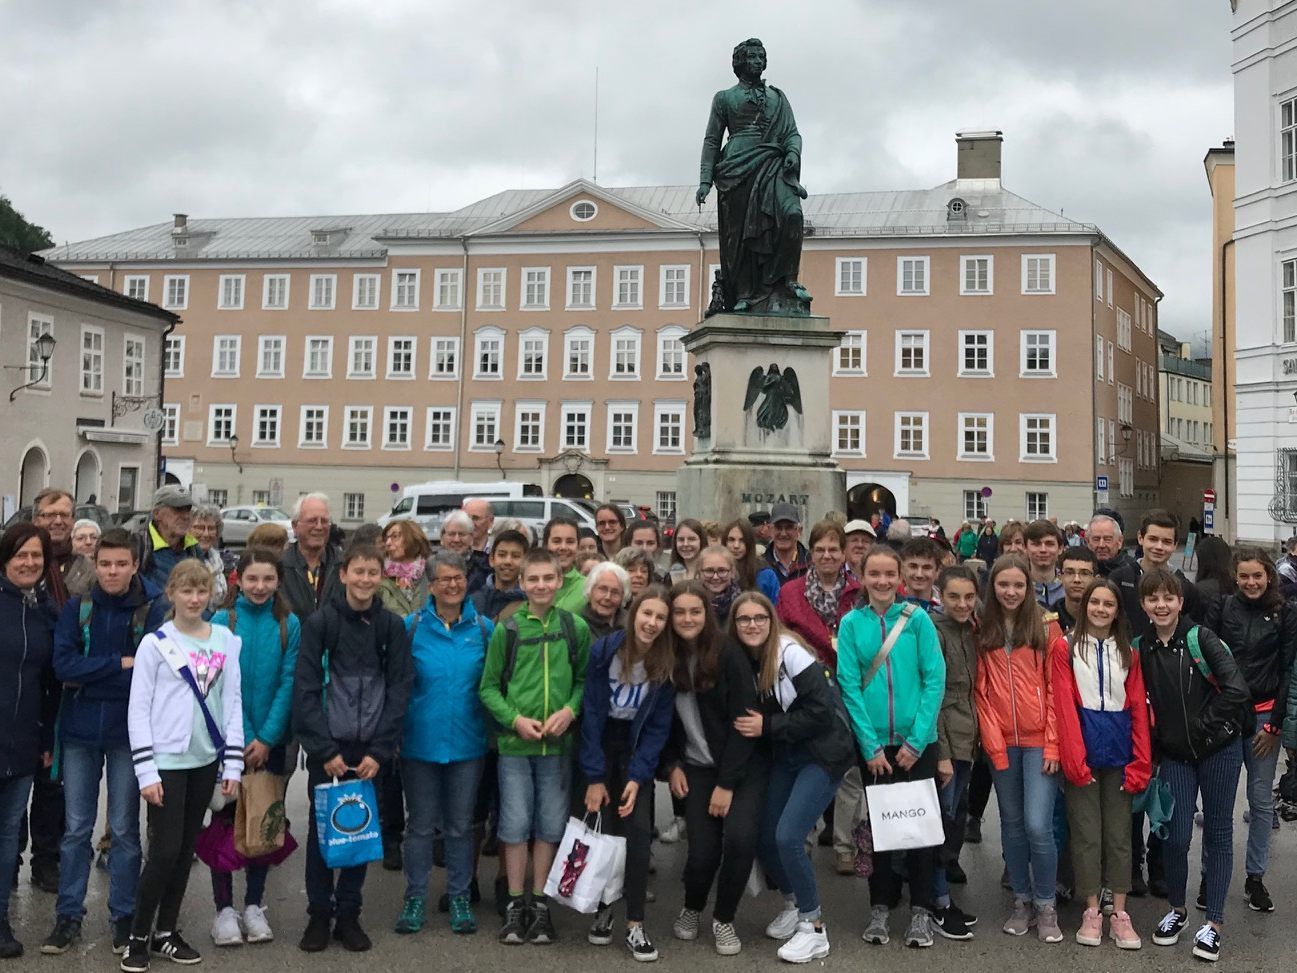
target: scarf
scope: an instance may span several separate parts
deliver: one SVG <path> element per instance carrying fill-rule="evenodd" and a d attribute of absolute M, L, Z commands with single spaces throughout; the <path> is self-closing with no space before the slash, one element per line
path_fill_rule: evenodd
<path fill-rule="evenodd" d="M 64 574 L 75 558 L 69 538 L 60 543 L 56 543 L 51 539 L 52 564 L 47 567 L 43 581 L 45 588 L 57 607 L 61 608 L 70 599 L 64 579 Z"/>
<path fill-rule="evenodd" d="M 739 585 L 735 581 L 731 581 L 726 590 L 710 599 L 719 623 L 728 618 L 733 601 L 740 593 Z"/>
<path fill-rule="evenodd" d="M 807 572 L 806 599 L 828 629 L 835 630 L 838 621 L 840 597 L 846 585 L 847 575 L 845 567 L 839 571 L 833 587 L 827 589 L 821 584 L 817 572 L 813 569 Z"/>
<path fill-rule="evenodd" d="M 416 558 L 410 561 L 398 561 L 388 560 L 385 565 L 384 573 L 386 577 L 393 578 L 401 590 L 408 591 L 415 587 L 425 574 L 426 565 L 423 559 Z"/>

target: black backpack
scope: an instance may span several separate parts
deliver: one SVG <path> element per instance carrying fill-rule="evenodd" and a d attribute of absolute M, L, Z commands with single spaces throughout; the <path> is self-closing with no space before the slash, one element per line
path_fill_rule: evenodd
<path fill-rule="evenodd" d="M 515 668 L 520 645 L 544 645 L 560 637 L 564 639 L 567 645 L 569 663 L 572 673 L 577 673 L 578 661 L 577 634 L 572 613 L 560 608 L 557 610 L 560 626 L 559 633 L 548 633 L 522 640 L 515 615 L 511 615 L 500 624 L 505 630 L 505 656 L 500 678 L 500 691 L 502 696 L 507 698 L 509 685 Z"/>

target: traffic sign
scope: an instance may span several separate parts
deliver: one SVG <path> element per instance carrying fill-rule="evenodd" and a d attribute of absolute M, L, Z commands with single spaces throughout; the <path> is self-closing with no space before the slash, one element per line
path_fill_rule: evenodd
<path fill-rule="evenodd" d="M 1204 504 L 1214 504 L 1216 500 L 1216 492 L 1212 489 L 1207 489 L 1203 491 L 1203 500 Z"/>
<path fill-rule="evenodd" d="M 989 486 L 985 486 L 980 489 L 981 496 L 985 499 L 989 499 L 992 495 L 993 491 Z"/>
<path fill-rule="evenodd" d="M 1109 479 L 1107 475 L 1098 475 L 1096 478 L 1096 491 L 1105 492 L 1109 490 Z"/>
<path fill-rule="evenodd" d="M 1205 509 L 1203 517 L 1203 530 L 1208 533 L 1214 530 L 1214 509 Z"/>

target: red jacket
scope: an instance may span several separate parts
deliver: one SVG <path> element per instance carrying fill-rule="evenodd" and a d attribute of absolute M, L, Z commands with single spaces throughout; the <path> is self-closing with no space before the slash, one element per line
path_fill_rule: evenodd
<path fill-rule="evenodd" d="M 1051 647 L 1053 686 L 1061 765 L 1067 780 L 1077 787 L 1088 785 L 1094 778 L 1087 762 L 1086 742 L 1083 736 L 1079 712 L 1083 702 L 1073 668 L 1071 647 L 1067 639 L 1061 637 L 1054 640 Z M 1136 796 L 1146 789 L 1151 777 L 1151 740 L 1145 685 L 1138 651 L 1132 651 L 1131 664 L 1124 681 L 1125 709 L 1130 714 L 1131 732 L 1131 759 L 1124 769 L 1123 791 Z"/>
<path fill-rule="evenodd" d="M 806 593 L 807 576 L 802 576 L 784 584 L 780 592 L 777 608 L 777 614 L 782 624 L 802 637 L 817 655 L 821 663 L 836 672 L 837 664 L 836 640 L 837 624 L 831 631 L 807 600 Z M 848 572 L 845 586 L 839 597 L 837 622 L 855 607 L 861 590 L 860 582 Z"/>
<path fill-rule="evenodd" d="M 1057 731 L 1048 652 L 1039 654 L 1029 645 L 1021 645 L 1007 652 L 1000 648 L 980 652 L 975 687 L 975 700 L 982 746 L 994 769 L 1003 770 L 1009 766 L 1007 751 L 1008 746 L 1042 748 L 1044 760 L 1059 760 Z M 1049 641 L 1062 635 L 1056 622 L 1048 622 L 1047 629 Z"/>

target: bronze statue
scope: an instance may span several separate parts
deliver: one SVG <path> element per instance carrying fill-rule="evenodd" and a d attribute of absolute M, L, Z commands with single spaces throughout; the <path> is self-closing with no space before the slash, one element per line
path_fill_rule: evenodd
<path fill-rule="evenodd" d="M 725 310 L 740 313 L 809 316 L 811 296 L 797 281 L 803 237 L 801 202 L 808 194 L 799 181 L 802 143 L 788 99 L 781 90 L 761 80 L 768 61 L 761 41 L 752 37 L 733 50 L 732 67 L 740 83 L 714 95 L 703 143 L 697 203 L 701 207 L 714 183 L 718 191 L 718 216 L 721 281 Z M 727 131 L 729 137 L 722 148 L 721 139 Z"/>
<path fill-rule="evenodd" d="M 695 364 L 694 402 L 693 406 L 694 414 L 694 435 L 698 438 L 709 438 L 711 434 L 711 372 L 709 363 Z"/>
<path fill-rule="evenodd" d="M 756 416 L 758 428 L 768 432 L 776 432 L 784 428 L 789 418 L 789 407 L 802 414 L 802 404 L 799 384 L 795 370 L 789 367 L 781 373 L 779 366 L 773 362 L 764 374 L 760 366 L 755 367 L 749 377 L 744 404 L 744 412 L 749 411 L 758 398 L 764 393 L 765 397 L 757 409 Z"/>

